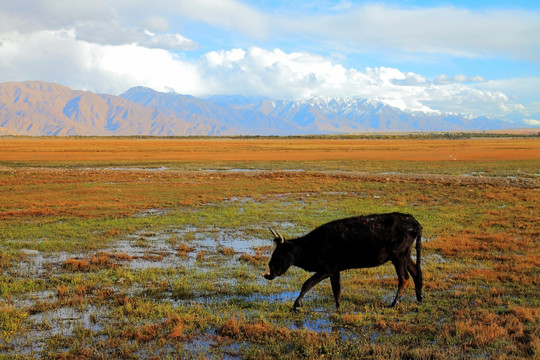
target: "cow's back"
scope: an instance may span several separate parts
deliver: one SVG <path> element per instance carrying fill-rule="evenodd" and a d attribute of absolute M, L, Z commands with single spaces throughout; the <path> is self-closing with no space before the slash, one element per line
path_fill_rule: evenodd
<path fill-rule="evenodd" d="M 341 270 L 350 268 L 371 267 L 380 265 L 390 260 L 394 256 L 395 251 L 402 251 L 401 248 L 409 248 L 421 231 L 421 225 L 410 215 L 398 213 L 381 214 L 352 217 L 333 221 L 320 226 L 304 237 L 304 245 L 314 262 L 323 266 L 335 267 Z"/>

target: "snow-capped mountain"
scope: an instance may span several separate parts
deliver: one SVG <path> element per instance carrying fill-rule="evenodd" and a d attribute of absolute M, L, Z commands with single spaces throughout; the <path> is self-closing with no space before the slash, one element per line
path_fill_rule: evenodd
<path fill-rule="evenodd" d="M 280 135 L 325 134 L 397 131 L 462 131 L 525 127 L 525 124 L 506 122 L 485 117 L 471 118 L 464 116 L 417 112 L 407 112 L 370 99 L 354 98 L 330 98 L 318 97 L 300 101 L 278 100 L 259 97 L 227 96 L 214 96 L 204 99 L 173 93 L 163 93 L 142 87 L 135 87 L 118 96 L 74 90 L 61 85 L 42 82 L 0 83 L 0 134 L 27 135 L 145 135 L 168 136 L 205 135 Z"/>

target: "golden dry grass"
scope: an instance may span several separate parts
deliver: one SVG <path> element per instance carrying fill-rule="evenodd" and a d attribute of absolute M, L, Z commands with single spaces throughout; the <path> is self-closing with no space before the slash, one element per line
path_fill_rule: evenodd
<path fill-rule="evenodd" d="M 540 159 L 540 138 L 488 138 L 455 140 L 443 139 L 268 139 L 158 139 L 87 138 L 81 139 L 57 138 L 0 138 L 0 162 L 126 162 L 137 161 L 143 164 L 147 162 L 194 161 L 242 161 L 355 160 L 401 160 L 424 161 L 442 161 L 455 159 L 464 161 L 495 160 L 521 160 Z"/>

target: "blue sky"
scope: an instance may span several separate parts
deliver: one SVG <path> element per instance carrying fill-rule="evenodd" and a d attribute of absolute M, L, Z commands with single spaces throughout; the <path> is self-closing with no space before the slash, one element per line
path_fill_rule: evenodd
<path fill-rule="evenodd" d="M 480 76 L 491 79 L 502 79 L 512 77 L 540 76 L 540 68 L 538 60 L 522 59 L 511 53 L 484 53 L 480 51 L 476 54 L 460 56 L 434 51 L 404 51 L 388 44 L 353 47 L 356 44 L 340 44 L 341 38 L 319 38 L 317 34 L 300 34 L 296 36 L 288 32 L 275 32 L 266 36 L 257 36 L 235 30 L 223 32 L 221 28 L 198 22 L 185 27 L 185 34 L 192 39 L 202 38 L 198 51 L 193 51 L 190 56 L 198 56 L 205 52 L 230 46 L 244 48 L 255 45 L 270 48 L 279 48 L 287 52 L 302 51 L 324 55 L 348 67 L 358 68 L 383 66 L 396 67 L 404 71 L 416 72 L 428 77 L 435 77 L 443 73 L 464 74 L 470 76 Z M 369 4 L 376 4 L 378 2 L 356 1 L 247 1 L 245 3 L 271 15 L 291 18 L 308 17 L 315 21 L 318 17 L 333 16 L 337 19 L 342 15 Z M 384 1 L 389 7 L 411 12 L 422 9 L 448 8 L 454 10 L 484 13 L 503 11 L 520 11 L 527 13 L 532 10 L 540 23 L 540 1 L 404 1 Z M 179 18 L 179 25 L 184 20 L 191 20 Z M 455 26 L 460 26 L 458 21 Z M 354 28 L 349 29 L 354 32 Z"/>
<path fill-rule="evenodd" d="M 404 109 L 486 115 L 506 119 L 526 119 L 532 125 L 540 125 L 540 1 L 390 1 L 315 0 L 309 1 L 287 0 L 156 0 L 152 1 L 114 0 L 0 0 L 0 82 L 34 80 L 51 81 L 79 89 L 118 94 L 132 86 L 143 85 L 162 91 L 171 91 L 203 97 L 214 94 L 262 95 L 277 98 L 303 98 L 315 96 L 373 98 Z"/>

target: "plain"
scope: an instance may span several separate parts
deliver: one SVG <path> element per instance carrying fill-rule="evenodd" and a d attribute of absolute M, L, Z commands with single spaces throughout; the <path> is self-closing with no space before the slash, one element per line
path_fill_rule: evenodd
<path fill-rule="evenodd" d="M 536 138 L 405 139 L 397 138 L 265 138 L 261 139 L 0 138 L 0 358 L 108 359 L 113 358 L 188 358 L 247 359 L 276 358 L 459 359 L 465 358 L 506 359 L 539 358 L 540 348 L 538 287 L 540 282 L 539 191 L 540 140 Z M 417 304 L 412 287 L 407 288 L 400 308 L 388 308 L 398 282 L 392 265 L 343 273 L 343 308 L 335 312 L 329 281 L 321 283 L 306 296 L 303 313 L 288 312 L 301 284 L 311 274 L 295 269 L 270 284 L 261 276 L 272 248 L 270 226 L 287 236 L 298 236 L 327 221 L 346 216 L 392 211 L 412 213 L 424 226 L 424 255 L 425 302 Z"/>

